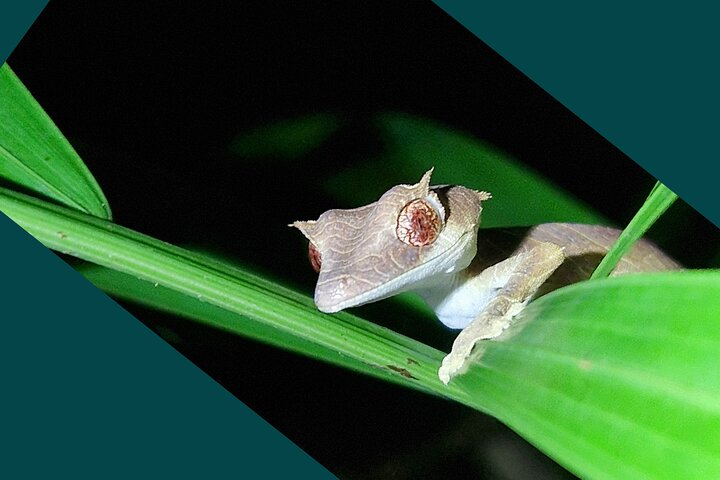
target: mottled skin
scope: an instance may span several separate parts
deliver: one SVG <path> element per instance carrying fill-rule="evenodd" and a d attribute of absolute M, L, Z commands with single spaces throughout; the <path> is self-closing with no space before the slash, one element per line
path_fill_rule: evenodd
<path fill-rule="evenodd" d="M 463 329 L 439 370 L 439 377 L 445 383 L 463 371 L 473 347 L 479 340 L 498 337 L 509 324 L 511 319 L 533 298 L 564 285 L 587 279 L 619 234 L 618 230 L 606 227 L 579 224 L 551 223 L 523 229 L 478 230 L 483 203 L 491 195 L 460 186 L 430 187 L 431 169 L 416 185 L 400 185 L 393 187 L 376 202 L 356 209 L 326 211 L 316 221 L 296 222 L 291 224 L 302 232 L 316 249 L 314 253 L 321 265 L 315 293 L 315 303 L 322 312 L 333 312 L 382 299 L 404 291 L 415 291 L 422 296 L 443 323 L 450 327 Z M 443 221 L 440 232 L 432 244 L 421 246 L 408 245 L 398 239 L 398 216 L 407 203 L 423 198 L 435 206 Z M 643 240 L 637 243 L 618 265 L 612 274 L 680 268 L 678 264 L 649 242 Z"/>

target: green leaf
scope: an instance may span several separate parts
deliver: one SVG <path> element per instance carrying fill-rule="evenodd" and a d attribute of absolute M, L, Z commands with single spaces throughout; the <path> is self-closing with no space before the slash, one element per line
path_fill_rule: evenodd
<path fill-rule="evenodd" d="M 112 218 L 106 198 L 93 177 L 78 155 L 59 130 L 12 71 L 5 63 L 0 69 L 0 178 L 73 208 L 103 218 Z"/>
<path fill-rule="evenodd" d="M 536 300 L 520 315 L 520 331 L 509 340 L 493 342 L 480 362 L 461 383 L 486 400 L 488 410 L 574 472 L 592 478 L 720 478 L 720 290 L 720 271 L 686 272 L 632 275 L 579 283 Z"/>
<path fill-rule="evenodd" d="M 598 266 L 591 276 L 592 279 L 608 276 L 615 267 L 623 255 L 627 253 L 635 242 L 641 238 L 644 234 L 652 225 L 674 202 L 678 197 L 665 186 L 659 182 L 657 182 L 647 199 L 628 225 L 623 231 L 616 242 Z"/>
<path fill-rule="evenodd" d="M 468 187 L 491 192 L 494 198 L 487 203 L 483 211 L 482 228 L 504 226 L 524 226 L 556 221 L 601 224 L 608 224 L 607 220 L 595 212 L 587 205 L 558 188 L 538 174 L 492 146 L 463 133 L 425 119 L 397 113 L 388 113 L 377 116 L 376 122 L 384 143 L 383 153 L 376 161 L 366 162 L 332 178 L 326 184 L 330 192 L 349 206 L 358 206 L 375 201 L 391 185 L 416 182 L 429 168 L 434 166 L 433 184 L 461 184 Z"/>
<path fill-rule="evenodd" d="M 435 371 L 442 355 L 439 351 L 348 314 L 330 315 L 319 313 L 310 298 L 243 270 L 209 257 L 176 247 L 106 221 L 0 188 L 0 210 L 49 248 L 128 274 L 116 288 L 116 295 L 127 296 L 140 287 L 140 293 L 132 298 L 142 303 L 153 301 L 159 307 L 157 298 L 170 298 L 163 309 L 198 319 L 197 311 L 203 312 L 205 320 L 222 328 L 330 362 L 418 389 L 446 396 L 451 393 L 462 396 L 456 389 L 441 389 Z M 144 285 L 133 285 L 132 276 L 144 281 Z M 182 301 L 168 290 L 190 297 Z M 180 313 L 177 305 L 189 308 Z"/>
<path fill-rule="evenodd" d="M 340 120 L 335 116 L 324 113 L 317 113 L 282 121 L 258 128 L 238 136 L 232 143 L 230 148 L 233 153 L 242 157 L 255 158 L 279 157 L 289 159 L 296 159 L 316 149 L 340 128 Z"/>
<path fill-rule="evenodd" d="M 172 246 L 102 220 L 0 188 L 0 209 L 49 247 L 124 273 L 85 271 L 89 278 L 115 294 L 389 381 L 455 400 L 497 417 L 575 473 L 588 477 L 715 478 L 720 476 L 720 286 L 720 271 L 678 272 L 606 278 L 567 287 L 540 298 L 525 309 L 505 339 L 490 341 L 480 362 L 445 388 L 435 374 L 443 353 L 346 313 L 328 315 L 318 312 L 307 297 L 231 265 Z"/>
<path fill-rule="evenodd" d="M 264 343 L 321 360 L 356 371 L 396 382 L 403 379 L 394 373 L 387 365 L 371 365 L 300 335 L 296 332 L 287 331 L 272 324 L 254 320 L 248 317 L 213 305 L 204 300 L 169 289 L 115 270 L 91 264 L 79 266 L 78 271 L 96 286 L 114 297 L 152 308 Z M 285 291 L 288 300 L 309 304 L 306 297 L 300 296 L 293 292 Z M 394 340 L 392 332 L 379 330 L 386 342 L 392 344 Z M 348 315 L 343 321 L 350 323 L 362 321 Z M 440 352 L 431 352 L 433 361 L 440 356 Z M 308 305 L 307 311 L 314 313 L 315 309 Z M 427 391 L 419 385 L 411 385 L 421 390 Z M 413 353 L 413 358 L 421 356 Z M 427 349 L 421 346 L 422 351 Z"/>

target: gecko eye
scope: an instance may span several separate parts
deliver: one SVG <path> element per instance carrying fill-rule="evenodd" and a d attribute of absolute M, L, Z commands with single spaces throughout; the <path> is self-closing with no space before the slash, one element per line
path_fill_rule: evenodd
<path fill-rule="evenodd" d="M 321 255 L 319 251 L 315 245 L 311 241 L 308 244 L 308 258 L 312 267 L 316 273 L 320 272 L 322 260 L 321 259 Z"/>
<path fill-rule="evenodd" d="M 408 245 L 419 247 L 432 244 L 437 238 L 442 228 L 442 222 L 441 215 L 445 211 L 438 212 L 438 207 L 442 210 L 442 206 L 439 201 L 435 202 L 436 198 L 427 197 L 429 199 L 416 199 L 406 204 L 400 212 L 397 221 L 396 234 L 399 240 Z"/>

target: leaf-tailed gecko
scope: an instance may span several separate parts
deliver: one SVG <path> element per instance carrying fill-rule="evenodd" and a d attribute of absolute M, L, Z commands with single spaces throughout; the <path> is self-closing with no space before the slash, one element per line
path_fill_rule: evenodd
<path fill-rule="evenodd" d="M 395 185 L 372 204 L 353 209 L 325 211 L 316 221 L 299 221 L 292 223 L 309 239 L 309 260 L 319 275 L 313 300 L 320 311 L 330 313 L 386 298 L 405 291 L 416 291 L 433 310 L 442 323 L 453 329 L 462 329 L 438 371 L 439 378 L 446 384 L 455 376 L 465 371 L 471 353 L 477 342 L 498 337 L 530 300 L 561 286 L 587 279 L 619 234 L 618 230 L 602 226 L 564 223 L 547 223 L 524 229 L 478 230 L 483 202 L 491 198 L 491 194 L 459 186 L 430 186 L 431 170 L 415 185 Z M 612 274 L 680 268 L 677 263 L 648 241 L 640 240 L 618 264 Z"/>

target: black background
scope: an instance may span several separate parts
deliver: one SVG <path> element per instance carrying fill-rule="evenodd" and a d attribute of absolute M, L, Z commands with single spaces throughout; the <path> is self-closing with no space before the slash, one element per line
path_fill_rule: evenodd
<path fill-rule="evenodd" d="M 430 2 L 339 3 L 203 2 L 181 4 L 157 2 L 53 2 L 48 6 L 9 59 L 11 66 L 79 152 L 107 195 L 117 223 L 170 242 L 217 251 L 310 294 L 315 280 L 304 259 L 302 240 L 285 226 L 291 220 L 313 217 L 336 204 L 318 188 L 331 174 L 361 163 L 379 146 L 367 119 L 376 112 L 397 111 L 423 116 L 462 130 L 499 147 L 591 205 L 619 225 L 627 222 L 655 182 L 649 175 Z M 469 475 L 510 478 L 561 478 L 569 475 L 497 422 L 458 405 L 385 384 L 189 323 L 130 306 L 136 316 L 174 342 L 176 347 L 338 476 L 349 478 L 465 478 Z M 237 134 L 267 123 L 313 112 L 331 112 L 346 120 L 345 127 L 324 150 L 292 162 L 248 162 L 231 155 L 227 146 Z M 678 204 L 669 215 L 684 219 L 684 228 L 675 230 L 669 221 L 656 232 L 656 240 L 689 266 L 706 266 L 718 239 L 717 229 L 686 206 Z M 438 345 L 445 347 L 452 337 L 439 327 L 430 327 Z M 371 319 L 385 305 L 366 307 L 358 313 Z"/>

